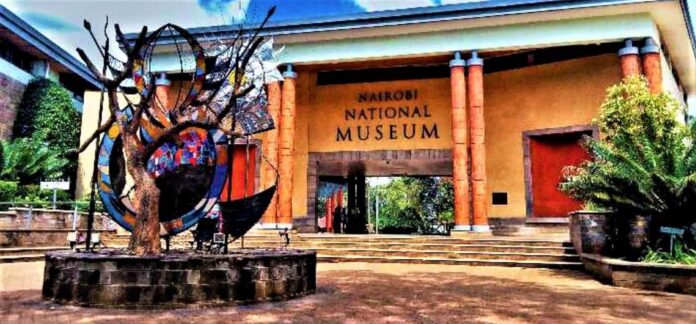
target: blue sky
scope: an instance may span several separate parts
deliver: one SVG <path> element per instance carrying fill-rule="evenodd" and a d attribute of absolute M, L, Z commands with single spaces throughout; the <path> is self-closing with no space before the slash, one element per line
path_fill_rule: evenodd
<path fill-rule="evenodd" d="M 93 27 L 102 26 L 107 15 L 112 23 L 117 21 L 125 32 L 138 31 L 144 24 L 152 29 L 165 23 L 172 22 L 185 27 L 220 25 L 261 18 L 272 5 L 278 6 L 273 20 L 277 22 L 291 20 L 332 17 L 358 13 L 418 7 L 437 6 L 469 2 L 494 1 L 496 0 L 0 0 L 0 4 L 5 6 L 75 56 L 75 48 L 79 46 L 93 53 L 92 43 L 87 33 L 81 28 L 83 19 L 91 20 Z M 696 18 L 696 0 L 688 0 L 692 13 L 692 17 Z"/>

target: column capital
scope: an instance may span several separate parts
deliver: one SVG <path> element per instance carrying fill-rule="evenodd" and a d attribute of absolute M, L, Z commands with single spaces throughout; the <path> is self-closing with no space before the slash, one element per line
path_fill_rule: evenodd
<path fill-rule="evenodd" d="M 633 45 L 633 41 L 630 39 L 626 39 L 624 43 L 626 45 L 618 51 L 618 56 L 632 55 L 636 55 L 639 54 L 639 49 Z"/>
<path fill-rule="evenodd" d="M 645 46 L 642 47 L 640 51 L 641 54 L 658 53 L 660 52 L 660 49 L 656 42 L 655 42 L 653 38 L 647 38 L 645 41 Z"/>
<path fill-rule="evenodd" d="M 466 62 L 465 60 L 461 58 L 461 53 L 458 51 L 454 53 L 454 59 L 450 60 L 449 65 L 451 67 L 466 66 Z"/>
<path fill-rule="evenodd" d="M 287 79 L 290 78 L 294 79 L 297 78 L 297 73 L 293 71 L 293 67 L 292 64 L 288 64 L 287 67 L 286 71 L 282 73 L 283 78 Z"/>
<path fill-rule="evenodd" d="M 470 66 L 482 66 L 483 64 L 483 59 L 478 57 L 478 55 L 477 51 L 472 51 L 471 56 L 471 58 L 467 60 L 467 65 Z"/>

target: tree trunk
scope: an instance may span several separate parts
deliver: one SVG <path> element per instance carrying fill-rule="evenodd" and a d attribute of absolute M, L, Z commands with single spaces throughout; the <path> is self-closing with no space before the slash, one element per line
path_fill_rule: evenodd
<path fill-rule="evenodd" d="M 133 135 L 128 135 L 123 137 L 128 167 L 129 172 L 133 178 L 136 188 L 132 202 L 137 212 L 137 221 L 134 227 L 129 244 L 129 251 L 136 255 L 156 255 L 161 252 L 160 239 L 159 206 L 160 191 L 157 187 L 154 178 L 148 173 L 145 165 L 140 158 L 140 152 L 141 148 L 137 143 L 137 138 Z"/>

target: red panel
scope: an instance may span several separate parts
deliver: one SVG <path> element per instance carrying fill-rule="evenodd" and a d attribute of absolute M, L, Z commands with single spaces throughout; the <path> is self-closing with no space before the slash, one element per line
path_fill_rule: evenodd
<path fill-rule="evenodd" d="M 589 159 L 589 154 L 578 144 L 584 133 L 572 133 L 568 134 L 557 134 L 531 137 L 530 146 L 533 202 L 533 217 L 566 217 L 570 211 L 581 209 L 582 203 L 572 199 L 558 189 L 562 176 L 562 169 L 566 166 L 577 165 Z"/>
<path fill-rule="evenodd" d="M 247 165 L 246 145 L 235 145 L 233 149 L 233 155 L 232 196 L 233 199 L 240 199 L 255 194 L 256 170 L 256 151 L 257 147 L 253 145 L 249 146 L 248 164 Z M 227 201 L 229 184 L 229 179 L 225 184 L 225 185 L 220 196 L 220 201 Z M 244 190 L 245 180 L 247 189 L 245 194 Z"/>

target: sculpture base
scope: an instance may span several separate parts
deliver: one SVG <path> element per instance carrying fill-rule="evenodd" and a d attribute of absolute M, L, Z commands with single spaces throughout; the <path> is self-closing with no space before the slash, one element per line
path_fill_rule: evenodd
<path fill-rule="evenodd" d="M 242 249 L 223 255 L 208 255 L 187 251 L 173 251 L 157 256 L 142 257 L 129 255 L 124 250 L 108 250 L 97 253 L 76 253 L 68 251 L 47 252 L 42 293 L 44 299 L 59 303 L 91 307 L 116 308 L 159 308 L 206 307 L 218 305 L 241 304 L 285 300 L 312 294 L 316 286 L 316 253 L 301 250 L 259 249 Z"/>

